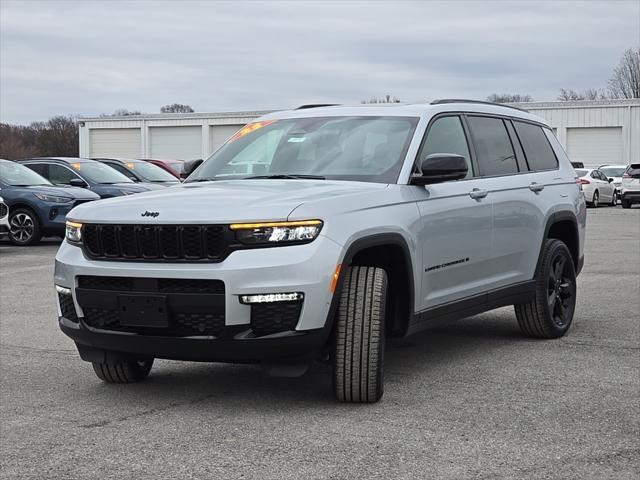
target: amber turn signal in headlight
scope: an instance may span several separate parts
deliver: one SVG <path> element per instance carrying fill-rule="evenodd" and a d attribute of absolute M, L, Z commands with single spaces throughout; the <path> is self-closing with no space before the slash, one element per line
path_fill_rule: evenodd
<path fill-rule="evenodd" d="M 313 241 L 318 235 L 323 225 L 322 220 L 312 220 L 251 223 L 238 223 L 230 225 L 230 229 L 235 231 L 236 237 L 239 242 L 248 245 L 272 245 L 292 243 L 305 243 Z"/>
<path fill-rule="evenodd" d="M 66 223 L 66 239 L 71 242 L 77 243 L 81 242 L 82 238 L 82 224 L 80 223 L 67 220 Z"/>

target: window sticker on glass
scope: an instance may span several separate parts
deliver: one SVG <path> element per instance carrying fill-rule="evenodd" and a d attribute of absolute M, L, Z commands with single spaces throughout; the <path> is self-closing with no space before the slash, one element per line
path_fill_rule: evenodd
<path fill-rule="evenodd" d="M 305 141 L 305 137 L 292 137 L 287 140 L 288 143 L 300 143 Z"/>
<path fill-rule="evenodd" d="M 79 163 L 74 163 L 70 165 L 73 166 L 71 167 L 78 171 L 82 170 L 81 169 L 81 164 Z"/>
<path fill-rule="evenodd" d="M 231 137 L 229 140 L 230 143 L 235 141 L 261 128 L 269 125 L 275 122 L 274 120 L 270 121 L 266 121 L 256 122 L 248 124 Z"/>

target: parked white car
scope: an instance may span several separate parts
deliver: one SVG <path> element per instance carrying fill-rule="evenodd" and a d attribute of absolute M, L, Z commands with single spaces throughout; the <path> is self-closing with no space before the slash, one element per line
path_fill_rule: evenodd
<path fill-rule="evenodd" d="M 617 192 L 612 180 L 609 180 L 607 176 L 599 169 L 575 169 L 576 173 L 580 177 L 579 180 L 582 186 L 587 204 L 595 208 L 603 204 L 607 204 L 613 206 L 617 205 Z"/>
<path fill-rule="evenodd" d="M 622 208 L 630 208 L 633 203 L 640 203 L 640 164 L 636 163 L 628 166 L 622 178 L 621 197 Z"/>
<path fill-rule="evenodd" d="M 605 174 L 609 179 L 613 179 L 613 184 L 616 190 L 617 199 L 620 200 L 621 198 L 621 193 L 622 177 L 628 166 L 629 165 L 623 165 L 617 164 L 615 165 L 603 165 L 599 167 L 599 170 Z"/>
<path fill-rule="evenodd" d="M 2 197 L 0 197 L 0 237 L 2 237 L 9 232 L 8 210 L 8 206 L 4 202 Z"/>

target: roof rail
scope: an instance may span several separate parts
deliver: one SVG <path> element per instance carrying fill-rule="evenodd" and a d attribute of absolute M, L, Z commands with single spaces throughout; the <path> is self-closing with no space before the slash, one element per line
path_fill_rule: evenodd
<path fill-rule="evenodd" d="M 323 107 L 338 106 L 340 105 L 338 104 L 305 104 L 295 108 L 295 110 L 299 110 L 315 108 Z"/>
<path fill-rule="evenodd" d="M 435 105 L 457 103 L 466 103 L 488 105 L 499 106 L 513 109 L 528 113 L 528 111 L 524 109 L 509 105 L 493 102 L 477 100 L 463 99 L 437 99 L 430 102 L 431 105 Z"/>

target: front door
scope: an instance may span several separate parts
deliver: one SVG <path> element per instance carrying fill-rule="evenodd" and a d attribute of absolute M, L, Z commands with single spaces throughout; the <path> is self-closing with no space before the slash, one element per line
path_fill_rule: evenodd
<path fill-rule="evenodd" d="M 421 214 L 421 225 L 419 239 L 421 243 L 423 262 L 420 310 L 422 310 L 481 293 L 485 290 L 484 272 L 490 259 L 492 228 L 492 209 L 491 200 L 485 180 L 475 176 L 465 130 L 459 116 L 441 116 L 433 121 L 426 134 L 418 156 L 418 161 L 433 153 L 448 153 L 462 155 L 467 159 L 469 171 L 466 179 L 421 187 L 416 187 L 418 208 Z"/>

